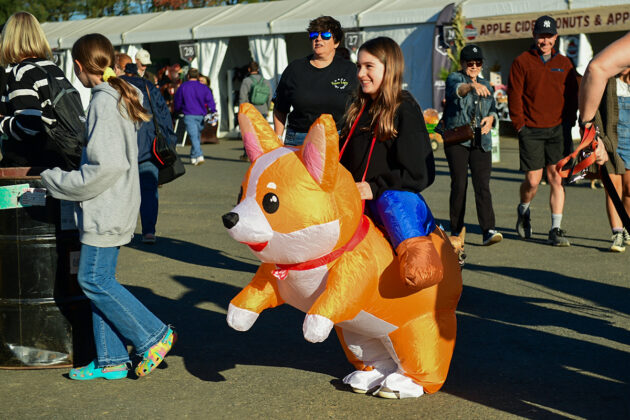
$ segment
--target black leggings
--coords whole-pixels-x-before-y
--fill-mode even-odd
[[[495,228],[495,218],[489,184],[492,166],[491,157],[491,152],[485,152],[479,148],[470,148],[460,145],[445,146],[445,152],[449,167],[451,179],[451,188],[449,201],[451,230],[452,234],[458,234],[464,226],[464,220],[466,205],[466,197],[468,182],[468,168],[470,167],[472,182],[475,193],[476,208],[479,224],[483,232]]]

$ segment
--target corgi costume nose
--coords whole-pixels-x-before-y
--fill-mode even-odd
[[[239,221],[239,217],[237,213],[231,212],[222,216],[223,223],[226,228],[229,229],[233,228],[238,222]]]

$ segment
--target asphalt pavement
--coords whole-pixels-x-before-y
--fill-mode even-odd
[[[264,312],[250,331],[242,333],[230,329],[224,320],[229,302],[249,281],[259,264],[247,248],[228,237],[220,217],[235,205],[241,180],[249,164],[240,160],[242,142],[223,139],[219,145],[204,145],[205,164],[197,167],[187,165],[187,175],[160,189],[160,211],[156,245],[142,245],[139,235],[119,253],[118,279],[163,320],[174,325],[181,336],[161,369],[142,379],[75,381],[67,379],[67,369],[0,370],[0,418],[13,419],[173,418],[212,419],[389,419],[630,418],[630,247],[623,255],[609,252],[611,234],[606,216],[603,189],[592,190],[587,182],[567,187],[563,226],[572,245],[567,248],[555,248],[545,244],[550,224],[549,187],[542,185],[531,207],[534,234],[531,241],[519,240],[514,230],[519,186],[523,176],[518,170],[517,141],[505,136],[501,141],[501,161],[494,165],[491,186],[498,228],[505,237],[501,243],[488,247],[481,246],[481,233],[477,224],[473,190],[468,188],[466,262],[463,273],[464,288],[458,309],[458,336],[449,376],[441,392],[416,399],[390,400],[351,393],[340,381],[351,370],[334,334],[322,344],[311,344],[302,338],[303,313],[286,306]],[[447,164],[441,147],[436,153],[437,179],[424,195],[436,218],[447,228],[449,183]],[[186,162],[189,146],[179,149]]]

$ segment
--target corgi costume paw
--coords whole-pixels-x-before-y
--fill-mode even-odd
[[[410,378],[397,372],[394,372],[387,376],[379,388],[374,394],[375,395],[384,398],[392,399],[415,398],[422,396],[424,393],[423,387],[415,382]]]
[[[248,331],[258,318],[259,314],[245,309],[240,308],[230,303],[228,310],[227,317],[227,322],[229,326],[238,331]]]
[[[329,319],[323,316],[315,314],[310,314],[305,317],[303,325],[303,333],[306,340],[313,343],[322,342],[328,337],[334,325],[334,323]]]
[[[430,237],[426,236],[420,236],[407,239],[400,243],[396,250],[400,264],[400,275],[407,286],[415,290],[421,290],[439,283],[443,277],[443,267],[441,259]]]
[[[365,394],[370,390],[380,385],[387,376],[397,370],[397,364],[392,360],[388,361],[376,362],[371,366],[367,367],[363,370],[355,371],[343,378],[343,383],[349,385],[355,393]]]

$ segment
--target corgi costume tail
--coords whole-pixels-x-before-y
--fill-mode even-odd
[[[239,121],[246,151],[252,163],[244,178],[240,201],[234,209],[223,216],[223,222],[232,238],[248,246],[262,263],[251,282],[229,304],[227,324],[240,331],[248,331],[263,310],[286,303],[306,313],[303,328],[304,337],[310,342],[320,342],[326,339],[334,326],[341,341],[345,354],[356,370],[343,379],[354,391],[363,393],[375,388],[377,395],[388,398],[416,397],[439,390],[446,379],[455,343],[456,331],[455,311],[462,289],[462,279],[457,257],[446,235],[437,227],[432,226],[426,240],[432,244],[442,269],[440,282],[419,291],[409,289],[400,278],[398,259],[389,243],[369,219],[363,215],[360,197],[352,176],[338,161],[338,135],[333,119],[328,115],[321,116],[311,127],[302,148],[284,147],[267,122],[250,104],[242,104],[239,113]]]

